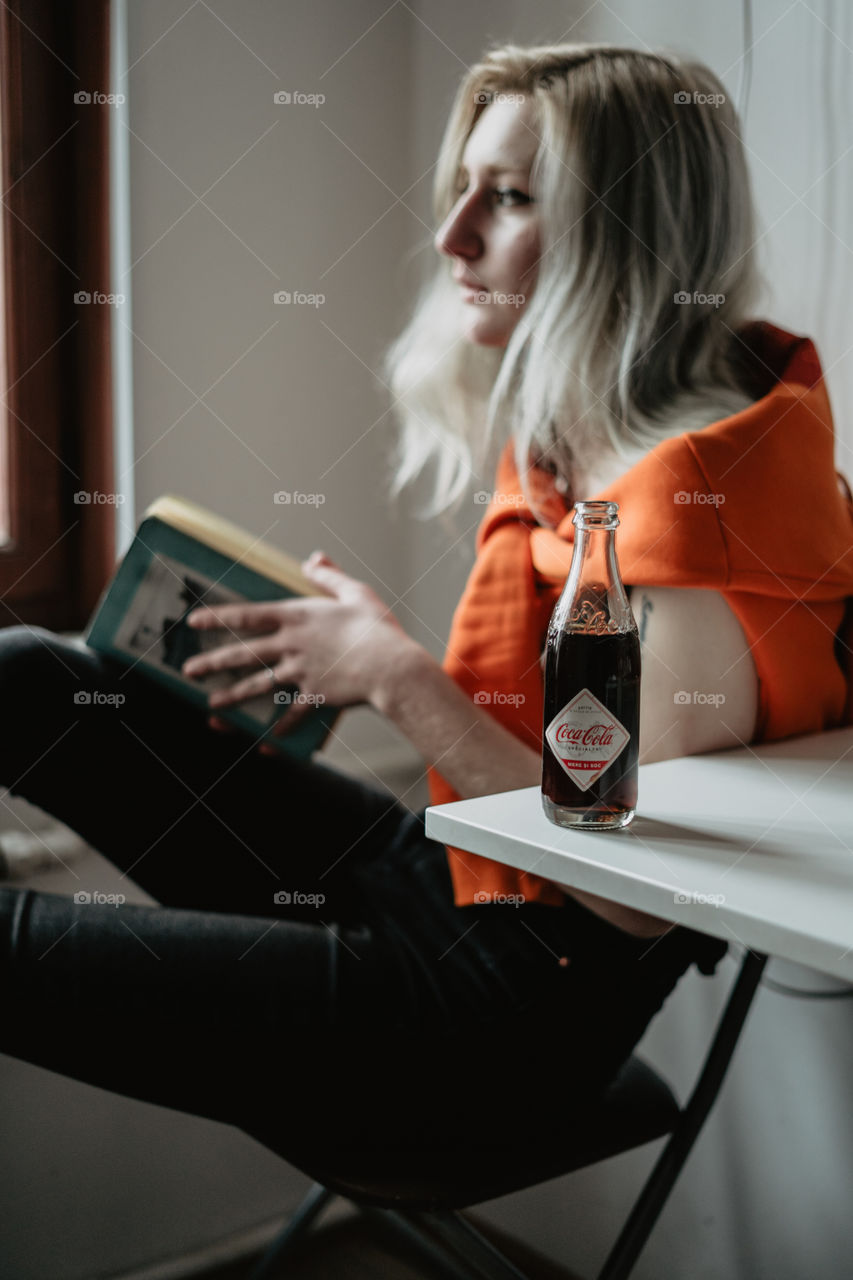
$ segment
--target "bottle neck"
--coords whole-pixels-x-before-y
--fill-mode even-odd
[[[568,630],[591,633],[617,633],[631,630],[636,626],[621,576],[616,553],[615,528],[591,526],[582,521],[576,529],[573,557],[568,578],[558,604],[561,625]]]

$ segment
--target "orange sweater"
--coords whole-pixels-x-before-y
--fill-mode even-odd
[[[853,502],[842,494],[835,468],[832,418],[819,360],[812,342],[760,321],[741,332],[757,400],[742,411],[699,430],[666,439],[594,498],[619,502],[618,556],[625,584],[718,589],[743,625],[759,678],[759,710],[755,741],[766,741],[853,723],[853,677],[849,657],[853,640],[853,618],[844,601],[853,595]],[[570,566],[573,540],[572,514],[560,500],[555,530],[537,524],[523,498],[509,443],[498,466],[497,489],[478,529],[476,561],[454,616],[443,667],[462,688],[527,745],[542,750],[543,692],[540,660],[548,622]],[[447,848],[456,905],[471,905],[477,892],[524,894],[525,900],[560,905],[565,897],[553,882],[458,849]],[[429,773],[431,804],[444,803],[459,797],[434,768]]]

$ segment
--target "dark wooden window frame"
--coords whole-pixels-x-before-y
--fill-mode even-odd
[[[104,497],[113,491],[113,424],[111,370],[111,306],[75,302],[75,293],[111,293],[109,233],[109,112],[116,109],[96,97],[110,92],[109,0],[5,0],[0,9],[0,115],[2,119],[3,317],[7,384],[3,391],[8,476],[0,476],[8,491],[10,540],[0,547],[0,625],[38,624],[57,630],[81,630],[115,564],[115,504]],[[75,100],[75,94],[92,94],[92,102]],[[79,493],[90,494],[90,502],[74,501]]]

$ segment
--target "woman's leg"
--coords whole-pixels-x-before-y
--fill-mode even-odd
[[[0,886],[0,1051],[114,1092],[233,1124],[287,1144],[310,1123],[330,1134],[347,1109],[358,1110],[359,1038],[385,1033],[403,1013],[401,967],[385,942],[366,928],[134,905],[82,905],[60,895]]]
[[[166,692],[150,678],[38,627],[17,626],[0,630],[0,703],[3,707],[3,731],[0,735],[0,782],[69,825],[163,904],[259,915],[310,915],[317,908],[298,904],[322,894],[326,912],[345,917],[351,870],[386,847],[405,812],[393,797],[321,764],[261,756],[245,735],[216,733],[207,726],[205,712]]]

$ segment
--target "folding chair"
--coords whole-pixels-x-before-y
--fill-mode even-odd
[[[682,1109],[666,1081],[638,1056],[632,1054],[605,1092],[590,1099],[569,1140],[546,1132],[513,1134],[505,1147],[484,1153],[462,1145],[449,1152],[383,1153],[374,1149],[322,1157],[325,1168],[314,1167],[310,1157],[297,1165],[316,1180],[299,1208],[270,1245],[251,1275],[251,1280],[270,1280],[285,1273],[278,1265],[334,1196],[344,1197],[371,1214],[378,1209],[380,1217],[458,1280],[486,1277],[490,1280],[529,1280],[458,1211],[588,1166],[669,1134],[670,1135],[597,1279],[622,1280],[629,1275],[656,1222],[716,1098],[764,969],[768,956],[747,950],[689,1099]]]

